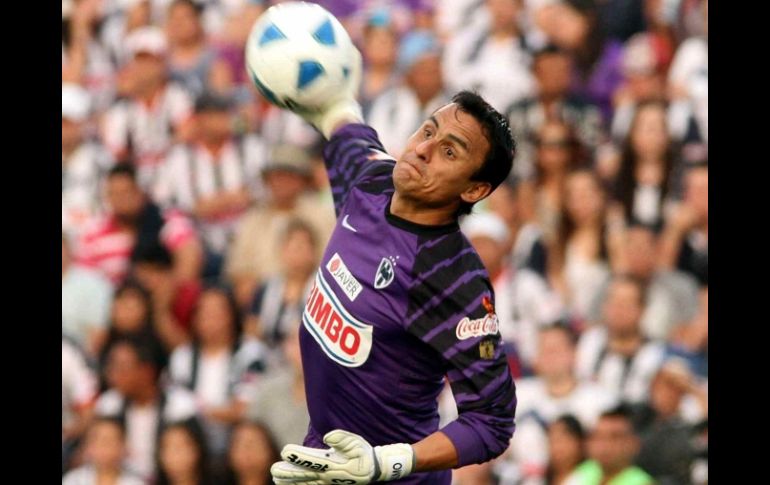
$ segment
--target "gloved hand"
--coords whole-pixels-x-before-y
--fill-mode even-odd
[[[356,98],[361,82],[362,62],[361,55],[356,46],[352,46],[354,60],[351,65],[347,83],[339,92],[320,108],[316,109],[304,108],[297,106],[292,108],[294,112],[321,132],[326,139],[330,138],[337,124],[343,121],[362,122],[363,118],[361,107]]]
[[[318,449],[289,444],[284,447],[280,455],[284,461],[275,463],[271,468],[271,473],[276,484],[330,485],[363,485],[375,481],[388,481],[402,478],[412,473],[415,463],[414,452],[411,445],[405,443],[373,447],[363,438],[355,434],[341,430],[333,430],[324,436],[323,441],[332,448],[326,449]]]

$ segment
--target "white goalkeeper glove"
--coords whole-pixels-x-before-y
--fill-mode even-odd
[[[273,464],[271,472],[276,485],[298,484],[307,485],[363,485],[375,481],[388,481],[402,478],[413,472],[415,461],[414,452],[411,445],[403,443],[372,447],[365,439],[355,434],[341,430],[333,430],[324,436],[323,441],[332,448],[326,449],[317,449],[291,444],[284,447],[281,453],[283,461]]]
[[[347,84],[341,88],[339,93],[331,98],[319,109],[304,108],[299,106],[294,107],[293,111],[321,132],[324,137],[328,140],[339,123],[346,121],[359,123],[363,121],[363,117],[361,107],[356,98],[361,82],[362,61],[360,52],[355,46],[351,46],[354,60],[351,65]]]

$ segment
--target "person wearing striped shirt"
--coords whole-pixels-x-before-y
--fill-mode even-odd
[[[238,222],[251,204],[261,197],[260,170],[264,162],[264,145],[256,135],[237,136],[233,133],[231,111],[234,107],[233,99],[207,91],[196,100],[194,120],[195,134],[192,142],[174,145],[164,163],[158,197],[160,202],[167,206],[177,208],[193,216],[196,221],[207,250],[221,260],[230,244]]]

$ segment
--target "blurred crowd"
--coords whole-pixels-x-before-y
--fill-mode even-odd
[[[708,0],[319,0],[342,21],[363,54],[364,68],[360,97],[366,121],[376,129],[386,149],[397,157],[421,122],[460,89],[475,89],[508,117],[518,148],[510,179],[460,223],[487,267],[495,289],[497,313],[517,388],[516,432],[506,453],[495,461],[456,470],[453,481],[459,485],[602,484],[665,484],[708,483]],[[269,468],[285,443],[302,443],[308,423],[297,334],[310,281],[335,222],[318,133],[293,114],[270,106],[249,83],[242,54],[253,21],[274,2],[254,0],[62,0],[62,475],[65,484],[271,484]],[[448,388],[439,401],[442,424],[458,415]]]

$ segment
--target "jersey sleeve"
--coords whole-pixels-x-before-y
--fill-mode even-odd
[[[347,195],[353,187],[366,181],[373,181],[377,178],[390,179],[395,162],[394,158],[387,154],[379,139],[375,130],[367,125],[359,124],[348,124],[337,130],[326,145],[323,153],[334,201],[336,215],[338,216],[347,199]]]
[[[429,261],[423,274],[417,273],[410,294],[410,304],[406,324],[407,331],[419,338],[443,357],[447,375],[457,407],[458,417],[440,430],[454,443],[458,456],[458,467],[490,460],[505,452],[513,435],[516,394],[506,355],[502,347],[498,321],[494,311],[494,296],[484,267],[472,249],[459,247],[454,257]]]

